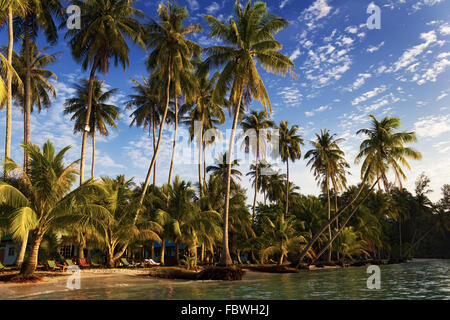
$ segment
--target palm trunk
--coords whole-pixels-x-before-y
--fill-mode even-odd
[[[155,257],[154,244],[154,241],[152,241],[151,248],[151,257],[154,261]]]
[[[79,246],[78,258],[80,259],[84,259],[85,257],[84,252],[84,248],[86,247],[84,235],[81,234]]]
[[[165,241],[164,239],[160,239],[162,240],[161,249],[161,262],[160,260],[161,265],[164,265],[165,263]]]
[[[92,136],[92,159],[91,174],[91,178],[94,179],[95,160],[95,128],[92,128],[93,131]]]
[[[174,137],[172,153],[171,162],[169,172],[168,180],[168,184],[170,184],[172,180],[172,176],[174,163],[174,159],[176,151],[177,134],[178,126],[178,100],[176,96],[175,98],[175,124]]]
[[[36,269],[38,261],[38,253],[39,249],[44,233],[39,230],[38,230],[33,233],[33,238],[30,253],[29,255],[22,265],[20,271],[20,275],[27,277],[32,275]]]
[[[86,150],[86,145],[88,132],[86,127],[90,124],[90,118],[92,107],[93,86],[95,75],[96,69],[98,64],[98,60],[96,58],[93,65],[90,73],[88,91],[88,107],[85,122],[84,121],[85,127],[83,128],[82,141],[81,157],[80,166],[80,185],[83,184],[84,180],[85,156]]]
[[[283,263],[284,254],[281,254],[280,257],[278,264],[278,265],[282,265]]]
[[[15,264],[17,267],[21,267],[22,263],[23,263],[27,247],[29,234],[27,232],[23,239],[21,239],[20,244],[19,254],[18,255]]]
[[[253,220],[254,222],[256,211],[256,201],[258,189],[258,178],[259,172],[258,174],[259,155],[259,134],[257,137],[257,150],[256,155],[255,174],[255,187],[253,203]]]
[[[171,84],[170,67],[169,72],[167,85],[166,90],[166,104],[164,113],[161,122],[156,149],[152,157],[151,163],[147,174],[142,193],[140,197],[139,204],[134,220],[134,225],[138,219],[140,211],[140,206],[141,208],[147,190],[150,178],[151,173],[155,165],[161,142],[164,125],[166,119],[169,106],[170,98],[170,82]]]
[[[155,124],[155,116],[153,113],[152,120],[152,129],[153,147],[153,153],[157,152],[156,151],[156,134],[155,129],[156,131]],[[153,169],[153,187],[156,187],[156,162]]]
[[[327,215],[328,221],[331,217],[331,206],[329,190],[329,183],[328,172],[326,175],[326,181],[327,197],[328,213],[328,217]],[[330,242],[327,260],[329,262],[331,262],[332,246]],[[328,235],[329,235],[328,239],[330,240],[332,239],[331,228],[331,223],[328,227]]]
[[[202,144],[203,136],[202,138],[203,128],[201,128],[200,133],[199,141],[198,146],[198,178],[200,194],[201,195],[203,194],[202,185],[201,165],[202,146]]]
[[[29,15],[25,19],[25,35],[24,39],[25,45],[25,57],[26,73],[25,77],[24,100],[24,143],[29,145],[30,141],[30,125],[31,103],[31,55],[30,50],[29,27]],[[24,166],[25,172],[29,172],[29,166],[30,162],[28,153],[25,149],[24,154]]]
[[[177,243],[175,243],[176,257],[176,263],[177,265],[181,264],[178,262],[180,262],[179,255],[179,248]]]
[[[7,97],[6,120],[5,148],[5,159],[10,158],[11,140],[12,120],[12,71],[8,71],[7,76]],[[13,38],[13,18],[12,9],[11,6],[8,10],[8,33],[9,37],[8,48],[8,54],[7,58],[9,63],[12,67]],[[6,180],[8,174],[5,169],[4,174],[4,179]]]
[[[287,174],[286,176],[287,180],[286,185],[286,196],[285,194],[286,201],[285,212],[286,216],[288,214],[289,198],[289,159],[287,159],[286,164],[286,170]]]
[[[367,200],[368,197],[377,184],[377,183],[378,182],[374,183],[365,196],[356,206],[347,218],[342,225],[337,231],[334,236],[330,239],[326,245],[316,256],[313,262],[311,263],[314,263],[327,249],[327,248],[331,246],[332,242],[336,239],[339,234],[344,228],[351,218],[356,212],[364,201]]]
[[[230,139],[228,155],[228,168],[226,180],[226,185],[225,204],[223,220],[223,238],[222,253],[220,261],[220,265],[227,266],[232,264],[229,248],[228,230],[229,226],[228,222],[229,216],[229,207],[230,193],[231,181],[232,157],[233,153],[234,141],[238,119],[241,103],[242,97],[242,93],[240,95],[233,122],[232,133]]]
[[[357,192],[357,193],[349,203],[348,203],[341,209],[336,213],[334,214],[332,218],[328,220],[328,222],[323,225],[320,230],[316,233],[303,250],[300,255],[299,260],[296,267],[298,268],[309,250],[312,246],[317,240],[320,236],[327,228],[330,225],[344,212],[353,204],[360,195],[364,187],[365,183],[367,179],[367,175],[365,175]],[[380,177],[378,177],[375,184],[379,181]]]
[[[338,211],[338,200],[337,191],[335,183],[334,184],[334,189],[335,207],[335,213],[339,212]],[[339,230],[339,218],[337,218],[336,221],[336,229]],[[337,257],[337,261],[339,261],[340,257],[339,256],[339,252],[337,249],[336,253]],[[339,240],[338,242],[338,247],[339,245]]]
[[[203,140],[202,144],[203,160],[203,182],[206,186],[206,173],[207,175],[206,166],[206,156],[205,154],[206,144]]]
[[[205,261],[205,247],[203,243],[202,242],[201,249],[201,261],[203,265]]]
[[[402,256],[402,237],[401,222],[401,218],[400,218],[398,223],[399,231],[399,257],[401,260]]]

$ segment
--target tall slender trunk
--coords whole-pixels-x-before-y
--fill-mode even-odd
[[[253,204],[253,220],[254,222],[256,211],[256,201],[258,190],[258,178],[259,174],[258,170],[259,162],[259,133],[257,136],[257,150],[256,155],[255,174],[255,186]]]
[[[153,153],[157,152],[156,151],[156,136],[155,119],[155,115],[153,112],[152,121],[152,128],[153,146]],[[153,169],[153,187],[156,187],[156,162]]]
[[[5,158],[10,158],[11,141],[12,119],[12,72],[11,70],[7,72],[7,97],[6,120],[5,148]],[[12,9],[11,6],[8,10],[8,33],[9,37],[8,48],[8,54],[7,58],[9,63],[11,67],[12,65],[13,40],[13,18]],[[5,181],[8,174],[5,169],[4,174]]]
[[[85,156],[86,151],[86,147],[87,137],[88,133],[87,128],[90,123],[90,118],[92,107],[93,85],[94,82],[96,69],[98,64],[98,60],[96,58],[91,69],[89,80],[88,93],[88,107],[84,124],[82,139],[81,159],[80,164],[80,186],[84,181]],[[94,128],[89,128],[92,129]]]
[[[202,242],[201,249],[201,261],[203,265],[205,261],[205,246]]]
[[[161,265],[164,265],[165,263],[165,241],[162,237],[161,241],[162,239],[161,248],[161,257],[160,261]]]
[[[177,243],[175,243],[176,257],[176,263],[178,266],[180,261],[179,256],[179,247]]]
[[[336,213],[330,218],[313,237],[305,247],[301,253],[297,264],[297,268],[298,268],[309,250],[312,246],[317,240],[320,236],[327,228],[330,225],[344,212],[353,204],[360,195],[364,187],[365,183],[367,179],[367,174],[366,174],[363,179],[359,188],[356,195],[354,196],[352,200],[348,202],[345,206]],[[375,184],[379,182],[380,177],[378,177],[375,183]]]
[[[80,259],[84,259],[85,257],[84,253],[84,249],[86,246],[85,236],[82,233],[80,236],[79,250],[78,255],[79,260]]]
[[[205,141],[203,141],[202,144],[203,161],[203,182],[206,186],[206,177],[207,173],[206,166],[206,157],[205,153],[206,145]]]
[[[20,273],[21,275],[26,277],[32,275],[36,269],[36,268],[38,261],[38,254],[39,248],[44,234],[41,230],[37,229],[39,230],[34,231],[31,246],[30,254],[21,266]]]
[[[333,181],[334,196],[335,204],[335,213],[339,212],[338,211],[338,193],[335,180],[333,178],[332,182]],[[336,221],[336,230],[339,230],[339,218],[337,218]],[[338,262],[340,259],[339,255],[340,255],[339,251],[337,249],[336,253],[337,259]],[[338,246],[339,248],[339,239],[337,244]]]
[[[25,45],[25,59],[26,73],[25,77],[24,100],[24,143],[29,145],[30,141],[30,127],[31,101],[31,63],[30,42],[29,27],[30,19],[28,14],[25,20],[25,35],[24,39]],[[25,149],[24,154],[24,168],[25,172],[28,172],[30,163],[28,152]]]
[[[229,205],[230,195],[231,179],[232,159],[233,153],[234,141],[236,130],[242,98],[242,93],[240,93],[238,103],[235,112],[232,129],[232,133],[230,138],[228,156],[228,167],[226,181],[225,206],[224,210],[223,223],[223,235],[222,254],[220,260],[220,265],[227,266],[232,264],[232,260],[230,255],[228,242],[229,242],[228,232],[229,224]]]
[[[18,255],[15,264],[17,267],[21,267],[22,264],[24,260],[25,255],[28,242],[29,235],[27,232],[24,237],[24,238],[21,239],[20,244],[19,254]]]
[[[174,163],[174,159],[176,151],[177,134],[178,126],[178,99],[179,98],[175,97],[175,125],[174,136],[172,154],[170,166],[168,179],[168,183],[170,184],[172,180],[172,176]]]
[[[156,149],[152,157],[149,169],[147,173],[146,180],[145,179],[143,190],[139,200],[139,204],[134,220],[134,225],[138,219],[140,212],[140,207],[142,206],[148,186],[150,178],[151,172],[153,171],[161,143],[163,130],[166,119],[169,106],[170,98],[170,86],[171,80],[170,69],[169,67],[169,72],[167,85],[166,90],[166,104],[164,113],[160,123],[160,127]]]
[[[329,176],[327,171],[326,176],[326,180],[327,198],[328,214],[327,219],[329,220],[331,217],[331,205],[329,189]],[[328,262],[331,262],[332,246],[331,244],[330,244],[328,252],[328,256],[327,258]],[[328,239],[330,240],[332,239],[331,228],[331,223],[328,227]]]
[[[201,165],[202,146],[203,135],[203,128],[200,129],[200,134],[198,146],[198,178],[200,194],[201,195],[203,194],[202,185]]]
[[[286,170],[287,174],[286,176],[287,180],[286,187],[286,196],[285,194],[286,201],[285,212],[286,216],[288,214],[289,198],[289,160],[287,157],[286,166]]]
[[[152,241],[151,248],[151,257],[154,261],[155,257],[154,242],[155,241]]]
[[[93,132],[92,133],[92,159],[91,174],[91,178],[94,179],[95,161],[95,128],[92,128]]]

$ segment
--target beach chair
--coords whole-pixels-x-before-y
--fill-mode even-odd
[[[78,261],[79,266],[82,268],[89,268],[90,266],[87,262],[85,258],[79,258]]]
[[[0,272],[9,271],[13,269],[14,268],[4,266],[1,261],[0,263]]]
[[[122,263],[124,267],[128,267],[132,268],[137,266],[133,264],[131,264],[129,263],[126,258],[121,258],[121,263]]]
[[[151,259],[144,259],[144,266],[147,265],[151,266],[150,267],[154,266],[158,266],[161,264],[154,261],[154,260],[150,258]]]
[[[100,267],[101,267],[101,264],[97,263],[95,260],[91,259],[91,263],[89,264],[93,267],[97,267],[95,268]]]
[[[66,262],[67,266],[74,266],[75,264],[72,259],[65,259],[65,264]]]
[[[57,265],[55,261],[56,260],[47,260],[47,265],[50,270],[55,271],[63,269],[63,270],[66,268],[61,268],[63,267]]]

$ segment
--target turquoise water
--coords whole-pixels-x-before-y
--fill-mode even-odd
[[[328,269],[309,271],[303,270],[296,274],[247,273],[242,281],[229,282],[217,281],[189,281],[156,279],[142,276],[117,274],[81,280],[81,290],[69,290],[65,288],[65,280],[59,279],[57,283],[44,285],[36,284],[23,290],[24,286],[16,288],[0,289],[0,298],[31,299],[211,299],[367,299],[450,299],[450,260],[415,262],[401,264],[380,266],[381,272],[381,286],[380,290],[367,288],[367,278],[371,275],[366,273],[367,267],[353,267],[342,269]]]

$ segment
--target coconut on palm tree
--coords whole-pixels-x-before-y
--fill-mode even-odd
[[[279,134],[280,154],[282,161],[286,163],[286,172],[285,213],[286,214],[288,213],[289,203],[290,184],[289,179],[289,159],[293,162],[301,158],[301,151],[300,146],[304,144],[302,137],[298,134],[299,128],[297,125],[294,125],[289,128],[288,121],[281,121],[279,127]]]
[[[97,71],[107,74],[109,70],[111,59],[116,67],[119,63],[125,71],[129,64],[129,53],[130,49],[126,41],[128,39],[144,48],[145,46],[142,40],[142,28],[138,18],[146,17],[143,12],[133,7],[134,0],[74,0],[70,3],[79,7],[81,14],[81,29],[72,28],[66,32],[65,39],[69,39],[69,45],[72,55],[76,62],[81,63],[83,71],[90,69],[89,80],[88,95],[87,99],[88,105],[83,127],[80,172],[80,185],[84,180],[85,157],[87,137],[90,130],[89,124],[92,110],[93,92],[93,88],[95,77]]]
[[[289,58],[279,52],[282,48],[282,44],[275,40],[274,35],[287,26],[288,20],[269,13],[265,2],[255,2],[254,4],[249,0],[244,7],[236,0],[234,16],[225,23],[210,15],[203,16],[210,27],[210,36],[223,41],[225,45],[212,46],[206,49],[208,55],[207,64],[218,66],[224,66],[217,82],[214,92],[214,100],[223,102],[229,90],[228,105],[233,116],[233,122],[228,154],[232,160],[235,134],[242,105],[246,105],[251,98],[255,99],[261,102],[266,111],[271,110],[270,100],[266,89],[257,69],[257,63],[268,72],[284,75],[289,72],[293,73],[294,64]],[[228,222],[231,179],[231,162],[230,162],[227,175],[225,209],[224,216],[223,249],[221,260],[221,265],[230,265],[232,261],[229,253],[228,238]]]
[[[117,130],[117,126],[115,122],[119,117],[119,109],[117,106],[107,103],[110,98],[117,92],[118,89],[104,90],[104,81],[100,82],[95,76],[93,83],[92,92],[91,112],[89,126],[90,129],[89,134],[92,139],[92,154],[91,177],[94,180],[95,158],[95,135],[97,131],[102,136],[109,136],[108,126],[110,126]],[[71,120],[75,121],[74,128],[74,133],[82,132],[84,131],[86,115],[88,107],[89,83],[89,79],[83,79],[80,84],[76,84],[76,96],[66,100],[64,114],[71,114]]]
[[[42,151],[37,145],[23,145],[32,160],[28,173],[13,160],[6,160],[4,165],[8,171],[15,171],[15,173],[27,190],[25,194],[18,189],[8,183],[0,182],[0,202],[14,208],[11,215],[10,232],[14,238],[21,239],[31,231],[32,237],[29,253],[21,267],[20,275],[26,277],[32,275],[36,268],[39,248],[44,235],[51,229],[82,220],[84,215],[97,216],[100,220],[107,217],[107,212],[93,202],[103,189],[95,181],[89,181],[75,189],[71,190],[76,178],[78,161],[74,161],[68,165],[64,165],[64,156],[71,147],[66,147],[57,152],[51,142],[47,141],[43,146]]]

